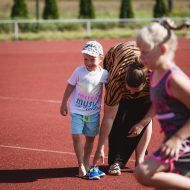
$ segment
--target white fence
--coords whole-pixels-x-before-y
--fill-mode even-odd
[[[19,24],[57,24],[55,23],[63,24],[70,23],[74,24],[77,23],[81,23],[85,24],[85,29],[88,36],[92,35],[91,34],[92,28],[92,23],[138,23],[156,21],[160,20],[159,18],[155,19],[156,18],[140,18],[136,19],[132,18],[134,19],[72,19],[46,20],[0,20],[0,25],[4,24],[8,25],[8,24],[13,26],[13,31],[14,39],[17,40],[19,39]],[[174,20],[182,22],[182,21],[186,19],[190,19],[190,18],[171,18]]]

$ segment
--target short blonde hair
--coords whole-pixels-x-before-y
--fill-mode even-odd
[[[177,47],[177,38],[173,31],[170,30],[170,28],[165,27],[159,23],[158,22],[154,22],[142,28],[137,35],[136,40],[138,45],[142,44],[142,43],[146,45],[150,50],[162,44],[168,44],[169,48],[168,55],[172,59],[173,59],[174,53]]]
[[[168,54],[169,58],[172,59],[173,59],[175,50],[176,50],[177,46],[177,38],[175,34],[170,30],[179,30],[185,27],[188,28],[190,27],[190,20],[187,20],[182,23],[183,24],[177,25],[176,25],[174,21],[168,18],[163,18],[158,22],[152,23],[142,28],[137,35],[136,42],[137,40],[137,45],[143,44],[147,46],[150,50],[157,46],[161,45],[162,44],[168,44],[169,49]]]

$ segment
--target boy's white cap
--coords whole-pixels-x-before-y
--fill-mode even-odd
[[[94,57],[96,57],[102,55],[103,55],[103,48],[101,44],[96,41],[90,41],[86,43],[83,48],[81,52],[82,53],[90,55]]]

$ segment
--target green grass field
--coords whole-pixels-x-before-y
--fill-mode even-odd
[[[93,0],[93,3],[95,8],[96,18],[118,18],[121,0]],[[77,18],[79,9],[79,0],[57,0],[58,7],[60,15],[60,18]],[[144,17],[148,18],[152,17],[152,13],[153,7],[155,3],[155,0],[132,0],[132,4],[136,18],[140,18]],[[174,9],[173,14],[186,14],[186,16],[190,16],[190,0],[173,0],[174,4]],[[13,5],[13,0],[1,0],[0,7],[0,19],[10,19],[10,16],[11,8]],[[35,18],[35,5],[36,1],[34,0],[26,0],[30,18]],[[40,14],[41,16],[43,11],[44,5],[44,0],[39,0]],[[167,2],[167,0],[164,1]]]
[[[20,30],[19,29],[20,34],[19,39],[22,40],[36,40],[43,39],[47,40],[52,39],[70,39],[93,38],[120,38],[134,36],[139,28],[128,25],[124,27],[119,27],[114,23],[109,24],[98,24],[94,25],[92,32],[90,36],[85,33],[85,29],[80,26],[73,24],[64,26],[56,24],[46,25],[39,25],[38,31],[34,25],[21,25]],[[118,18],[120,7],[121,0],[93,0],[93,2],[95,9],[96,18],[101,18],[105,19],[110,18]],[[57,0],[58,7],[60,16],[60,19],[74,19],[78,17],[79,7],[79,0]],[[153,7],[155,3],[155,0],[132,0],[132,4],[135,16],[135,18],[152,18],[153,12]],[[173,10],[170,17],[190,17],[190,0],[173,0],[174,4]],[[11,7],[13,6],[13,0],[1,0],[0,7],[0,20],[10,20]],[[3,26],[0,24],[0,41],[14,40],[12,25],[7,26],[7,24]],[[36,19],[35,4],[36,0],[26,0],[29,13],[29,19]],[[39,0],[40,4],[40,19],[42,14],[44,6],[44,0]],[[180,35],[186,35],[186,32],[181,32]],[[136,30],[133,29],[136,28]]]

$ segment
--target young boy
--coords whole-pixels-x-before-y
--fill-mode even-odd
[[[89,161],[92,150],[95,137],[99,132],[100,115],[101,105],[102,92],[103,84],[107,82],[108,76],[108,72],[100,66],[103,60],[103,49],[101,44],[96,41],[88,41],[84,46],[81,52],[83,56],[84,60],[84,66],[77,67],[71,76],[68,80],[68,84],[65,90],[60,111],[63,116],[66,116],[68,112],[67,103],[70,96],[71,95],[70,103],[71,123],[73,144],[76,155],[78,161],[79,169],[79,177],[84,177],[88,176],[90,180],[91,179],[100,179],[100,177],[106,174],[99,170],[97,166],[90,169],[89,165]],[[83,149],[82,139],[82,135],[84,135],[86,139],[85,145]]]

